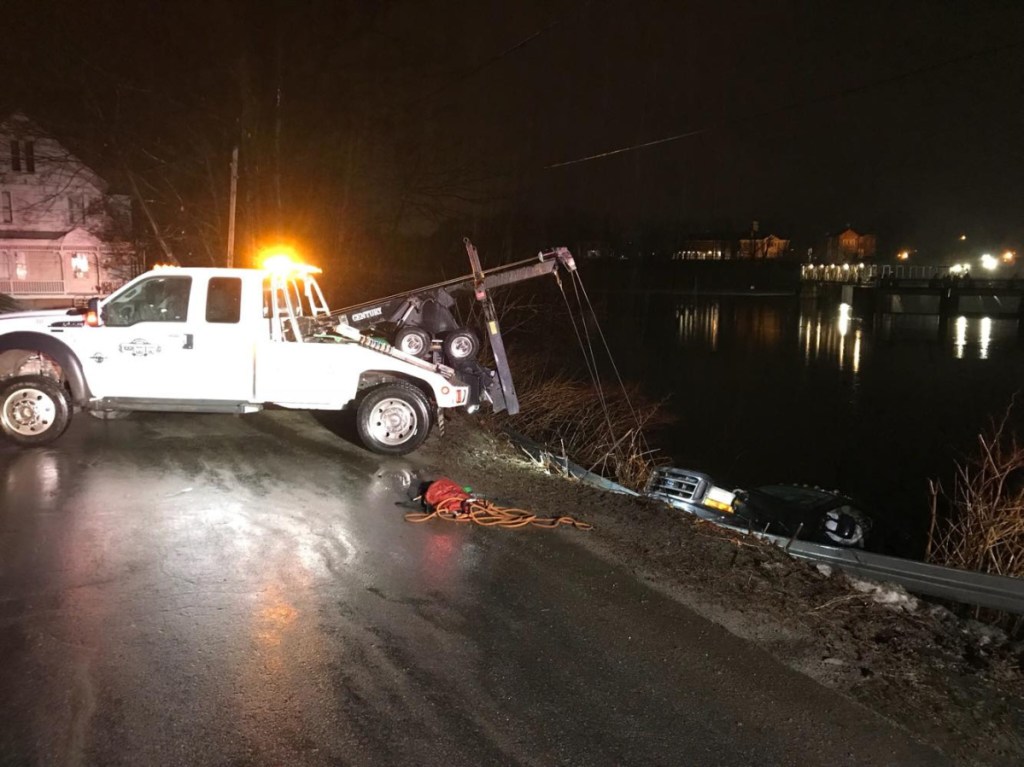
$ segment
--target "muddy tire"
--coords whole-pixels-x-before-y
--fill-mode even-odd
[[[37,446],[51,443],[65,431],[71,419],[71,408],[67,392],[59,382],[49,377],[34,375],[7,379],[0,384],[0,432],[10,441],[21,446]]]
[[[421,391],[413,385],[401,381],[379,385],[371,389],[364,395],[357,412],[357,429],[360,437],[366,447],[377,454],[402,455],[413,451],[425,441],[429,433],[431,423],[429,403]]]

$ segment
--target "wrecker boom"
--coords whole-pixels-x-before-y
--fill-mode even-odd
[[[382,335],[401,351],[425,355],[445,337],[470,332],[465,328],[459,328],[450,310],[456,303],[453,293],[470,290],[482,308],[486,330],[495,362],[497,381],[481,383],[488,392],[496,410],[505,409],[511,414],[518,413],[519,407],[495,308],[489,290],[548,275],[556,275],[560,268],[573,273],[577,267],[571,253],[564,247],[542,252],[533,258],[483,270],[475,247],[467,237],[463,239],[472,270],[471,274],[333,311],[330,316],[360,331]],[[460,362],[448,354],[442,356],[445,362],[458,366]],[[475,361],[467,358],[464,362],[466,368],[474,368]]]
[[[332,311],[332,316],[343,316],[350,325],[359,328],[385,322],[399,322],[410,304],[418,299],[434,298],[437,291],[448,293],[476,289],[480,278],[478,273],[460,277]],[[561,247],[552,250],[540,252],[537,256],[482,271],[483,287],[487,290],[514,284],[538,277],[554,274],[561,268],[571,273],[576,270],[575,260],[567,248]],[[468,253],[470,249],[475,253],[475,248],[467,237],[464,241]]]

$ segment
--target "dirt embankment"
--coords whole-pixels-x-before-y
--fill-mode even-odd
[[[870,707],[965,764],[1024,765],[1024,647],[983,626],[962,621],[943,608],[914,599],[899,590],[879,588],[789,557],[778,548],[736,535],[652,501],[602,491],[547,473],[510,445],[464,421],[455,420],[446,440],[432,440],[427,448],[452,477],[471,484],[479,494],[524,506],[541,515],[570,515],[595,525],[593,532],[568,533],[601,556],[628,567],[655,588],[767,650],[784,663]]]

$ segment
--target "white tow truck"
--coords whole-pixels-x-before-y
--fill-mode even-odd
[[[431,338],[416,354],[395,347],[378,332],[357,329],[343,313],[330,311],[314,275],[320,270],[281,259],[260,269],[160,267],[144,273],[104,299],[91,300],[88,309],[24,312],[0,315],[0,433],[21,447],[48,444],[62,435],[76,409],[107,417],[131,411],[218,413],[253,413],[268,405],[308,410],[339,410],[356,402],[356,426],[367,449],[384,454],[405,454],[419,447],[449,407],[475,411],[484,401],[497,410],[518,408],[496,319],[486,291],[488,278],[467,240],[474,272],[468,279],[482,304],[499,374],[482,367],[474,357],[479,344],[463,343],[476,337],[466,328],[458,328],[459,343],[445,345],[445,338]],[[542,269],[523,278],[553,271],[553,261],[541,254]]]

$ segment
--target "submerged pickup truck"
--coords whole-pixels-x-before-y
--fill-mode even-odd
[[[314,410],[339,410],[355,402],[358,434],[369,449],[383,454],[406,454],[420,445],[447,408],[477,409],[483,401],[498,410],[505,408],[504,380],[469,357],[446,359],[437,343],[416,355],[397,348],[377,335],[366,335],[329,310],[311,268],[288,263],[264,269],[160,267],[141,275],[105,299],[93,299],[87,309],[26,312],[0,315],[0,430],[6,438],[23,447],[50,443],[62,434],[76,409],[109,416],[132,411],[252,413],[267,405]]]

